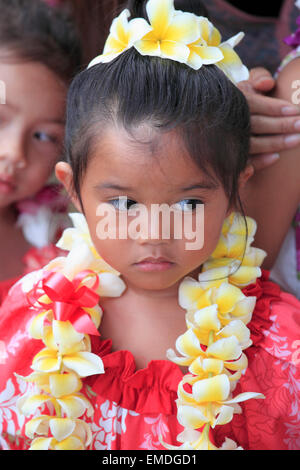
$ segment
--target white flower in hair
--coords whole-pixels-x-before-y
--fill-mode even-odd
[[[225,42],[221,42],[222,38],[220,33],[206,17],[199,17],[198,20],[200,31],[200,36],[195,43],[189,44],[190,54],[188,60],[188,65],[197,70],[204,65],[216,64],[234,83],[249,79],[249,72],[246,66],[244,66],[234,49],[244,37],[244,33],[240,33]]]
[[[126,8],[113,22],[104,49],[103,54],[97,57],[90,63],[89,67],[102,62],[110,62],[123,52],[133,47],[143,56],[154,56],[173,60],[187,65],[198,71],[203,65],[216,65],[235,83],[249,79],[249,72],[247,68],[242,62],[234,49],[244,37],[244,33],[239,33],[225,42],[221,42],[222,38],[220,33],[206,17],[199,17],[192,13],[175,10],[174,5],[174,0],[149,0],[146,4],[146,10],[149,22],[142,18],[136,18],[129,21],[130,13]]]
[[[171,59],[186,64],[190,53],[188,46],[199,38],[199,30],[197,18],[194,14],[174,10],[174,0],[167,0],[163,2],[160,0],[149,0],[146,5],[146,9],[151,26],[151,31],[139,41],[133,45],[141,55],[156,56]]]
[[[111,61],[127,50],[131,48],[136,41],[140,39],[152,29],[146,21],[146,20],[140,18],[134,19],[128,22],[128,18],[130,17],[130,13],[128,9],[125,9],[118,17],[114,19],[110,29],[110,33],[105,45],[103,53],[92,60],[88,67],[89,68],[100,63],[106,63]]]
[[[216,64],[234,83],[239,83],[240,81],[249,80],[249,73],[248,69],[242,62],[238,55],[234,50],[234,49],[241,41],[244,37],[244,33],[241,32],[236,35],[220,45],[220,48],[224,56],[223,60]]]

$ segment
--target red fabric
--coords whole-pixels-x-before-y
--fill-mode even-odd
[[[22,275],[17,277],[0,282],[0,305],[2,304],[11,287],[20,279],[25,275],[33,271],[40,269],[47,264],[56,257],[61,256],[65,253],[54,245],[50,245],[42,248],[31,248],[23,258],[24,269]]]
[[[245,295],[257,295],[257,304],[250,326],[253,344],[246,352],[249,362],[248,368],[232,395],[247,391],[264,393],[265,400],[250,400],[242,404],[242,414],[235,414],[232,422],[225,426],[216,427],[213,431],[213,440],[220,447],[227,436],[246,449],[252,450],[261,449],[300,449],[299,402],[299,330],[300,302],[291,295],[282,293],[278,287],[268,280],[268,273],[264,272],[262,278],[244,290]],[[159,441],[160,435],[165,442],[176,444],[176,436],[183,430],[176,419],[176,408],[177,386],[182,377],[182,373],[178,366],[168,361],[151,361],[145,369],[136,371],[134,357],[129,351],[111,352],[111,341],[92,337],[92,351],[102,357],[106,374],[86,378],[84,392],[94,406],[95,411],[91,424],[93,434],[92,449],[164,449]],[[29,338],[27,329],[32,317],[23,289],[27,291],[41,276],[41,270],[26,277],[13,288],[0,309],[0,338],[2,342],[2,364],[0,372],[0,426],[3,447],[13,449],[27,449],[31,443],[24,437],[24,429],[27,419],[17,413],[16,400],[26,392],[30,386],[17,379],[12,372],[28,375],[33,356],[42,348],[42,343]]]
[[[10,279],[4,281],[0,281],[0,305],[2,304],[11,287],[23,276],[19,276],[21,277],[18,277]]]

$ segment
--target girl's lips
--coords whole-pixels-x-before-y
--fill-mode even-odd
[[[175,264],[169,261],[156,261],[144,260],[144,261],[137,263],[135,263],[135,266],[140,270],[146,272],[165,271],[171,268],[171,267]]]
[[[0,179],[0,194],[8,194],[12,193],[15,189],[15,185],[11,182]]]

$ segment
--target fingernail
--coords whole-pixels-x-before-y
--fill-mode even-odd
[[[295,122],[294,126],[295,130],[300,131],[300,120],[299,120]]]
[[[270,163],[270,164],[275,162],[276,161],[280,158],[280,154],[279,153],[275,153],[270,155],[265,156],[265,161],[266,163]]]
[[[285,138],[285,142],[288,147],[293,147],[299,144],[300,144],[300,135],[298,134],[296,135],[292,135],[288,136]]]
[[[266,81],[272,81],[272,82],[274,81],[273,78],[268,75],[264,76],[262,76],[256,80],[255,84],[258,85]]]
[[[293,115],[300,114],[300,108],[299,108],[295,106],[287,106],[282,108],[282,114],[285,115]]]

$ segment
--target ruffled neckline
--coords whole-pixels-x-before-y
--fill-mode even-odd
[[[143,414],[156,414],[163,413],[169,415],[175,415],[177,410],[176,403],[178,384],[183,377],[183,373],[179,366],[167,360],[151,360],[146,367],[137,370],[134,356],[130,351],[126,350],[112,351],[112,339],[102,340],[100,338],[92,337],[92,352],[100,356],[103,362],[105,375],[91,376],[85,382],[92,387],[93,391],[103,397],[106,397],[120,406]]]

